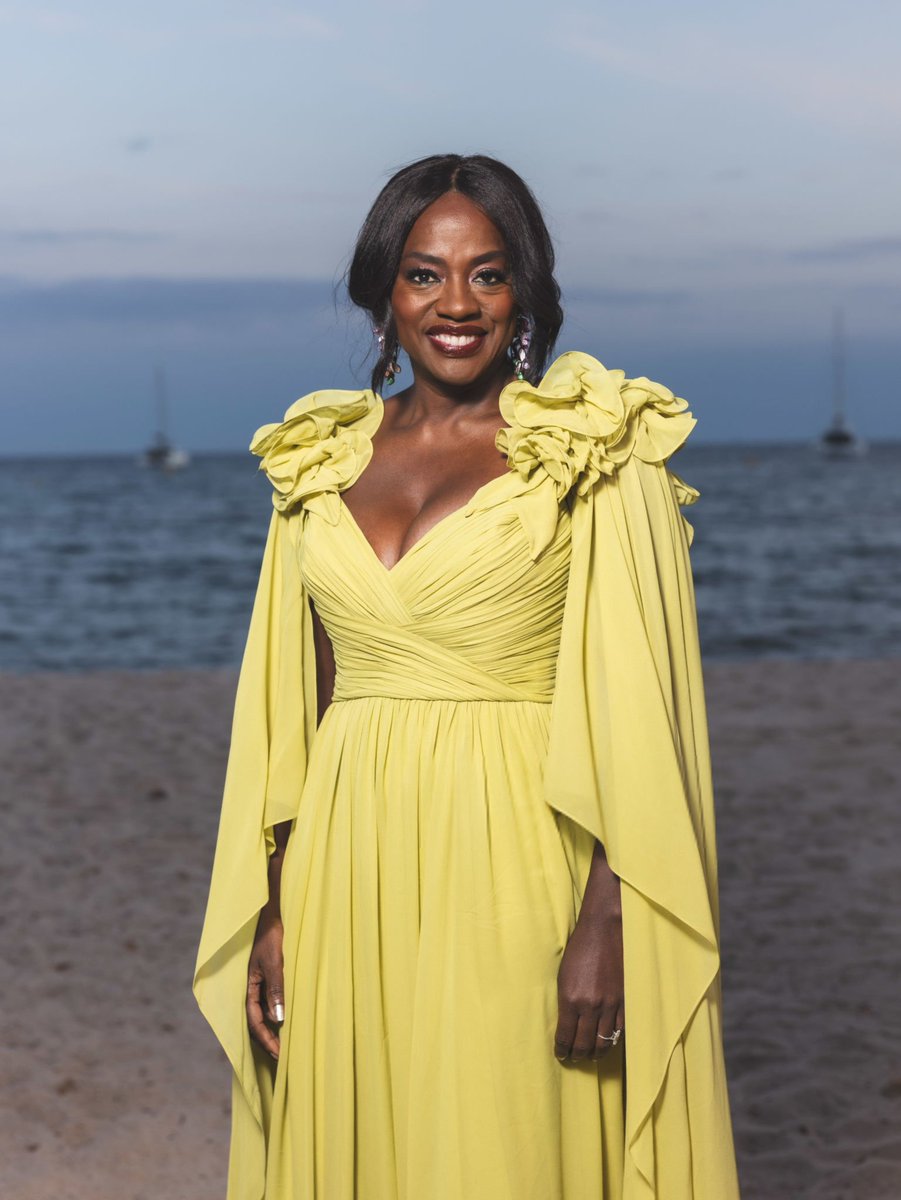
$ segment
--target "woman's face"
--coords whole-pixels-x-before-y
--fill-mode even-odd
[[[512,289],[506,247],[499,231],[479,207],[460,193],[449,192],[430,205],[415,222],[405,243],[391,299],[399,343],[409,356],[416,375],[445,385],[468,386],[495,375],[511,373],[505,355],[515,333],[517,311]]]

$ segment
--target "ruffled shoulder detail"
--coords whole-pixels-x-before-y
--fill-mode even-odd
[[[537,385],[518,380],[504,387],[499,403],[502,416],[509,424],[496,435],[496,447],[507,454],[509,466],[527,480],[540,470],[553,480],[558,500],[572,492],[585,497],[601,476],[614,474],[632,455],[648,463],[663,463],[683,444],[696,423],[685,401],[664,386],[643,377],[628,380],[622,370],[607,370],[598,360],[583,352],[567,352],[557,358]],[[680,504],[692,504],[700,493],[673,475]]]
[[[261,457],[259,469],[265,471],[274,488],[273,506],[283,513],[299,504],[324,516],[333,524],[339,519],[338,493],[350,486],[359,476],[372,456],[372,436],[383,418],[383,401],[377,393],[367,390],[322,390],[303,396],[289,407],[282,422],[264,425],[256,431],[250,445],[251,452]]]

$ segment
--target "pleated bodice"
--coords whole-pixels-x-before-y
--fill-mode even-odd
[[[430,530],[389,570],[379,560],[345,504],[335,528],[313,513],[306,516],[299,568],[332,643],[336,664],[335,701],[367,696],[404,698],[551,702],[570,560],[569,515],[564,504],[554,538],[535,562],[516,511],[500,499],[508,480],[501,478],[480,490],[480,498],[495,502],[468,505],[451,513]],[[347,543],[347,553],[336,552],[335,537]]]

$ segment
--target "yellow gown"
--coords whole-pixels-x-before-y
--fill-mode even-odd
[[[664,465],[696,424],[684,401],[646,378],[628,379],[584,353],[559,356],[538,385],[514,381],[502,391],[497,442],[510,468],[428,532],[389,570],[379,561],[340,496],[367,466],[384,404],[372,391],[320,391],[297,400],[280,423],[259,429],[252,445],[274,487],[273,510],[238,688],[216,855],[194,982],[195,996],[234,1067],[228,1200],[733,1200],[738,1194],[722,1051],[715,844],[709,752],[689,550],[692,530],[679,510],[699,495]],[[560,1064],[553,1055],[558,963],[578,913],[596,837],[622,881],[627,1035],[600,1063]],[[278,1065],[249,1040],[244,1014],[247,965],[259,909],[265,903],[274,824],[293,820],[282,876],[286,1004]],[[335,646],[335,694],[318,729],[310,596]]]

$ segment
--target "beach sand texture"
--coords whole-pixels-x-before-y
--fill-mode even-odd
[[[211,864],[236,678],[232,671],[1,675],[2,951],[4,1018],[0,1128],[0,1196],[10,1200],[223,1200],[229,1101],[227,1067],[190,994],[190,982]],[[718,807],[728,1064],[744,1200],[894,1200],[901,1195],[901,1008],[898,1004],[901,812],[901,662],[762,662],[709,665],[706,671]]]

